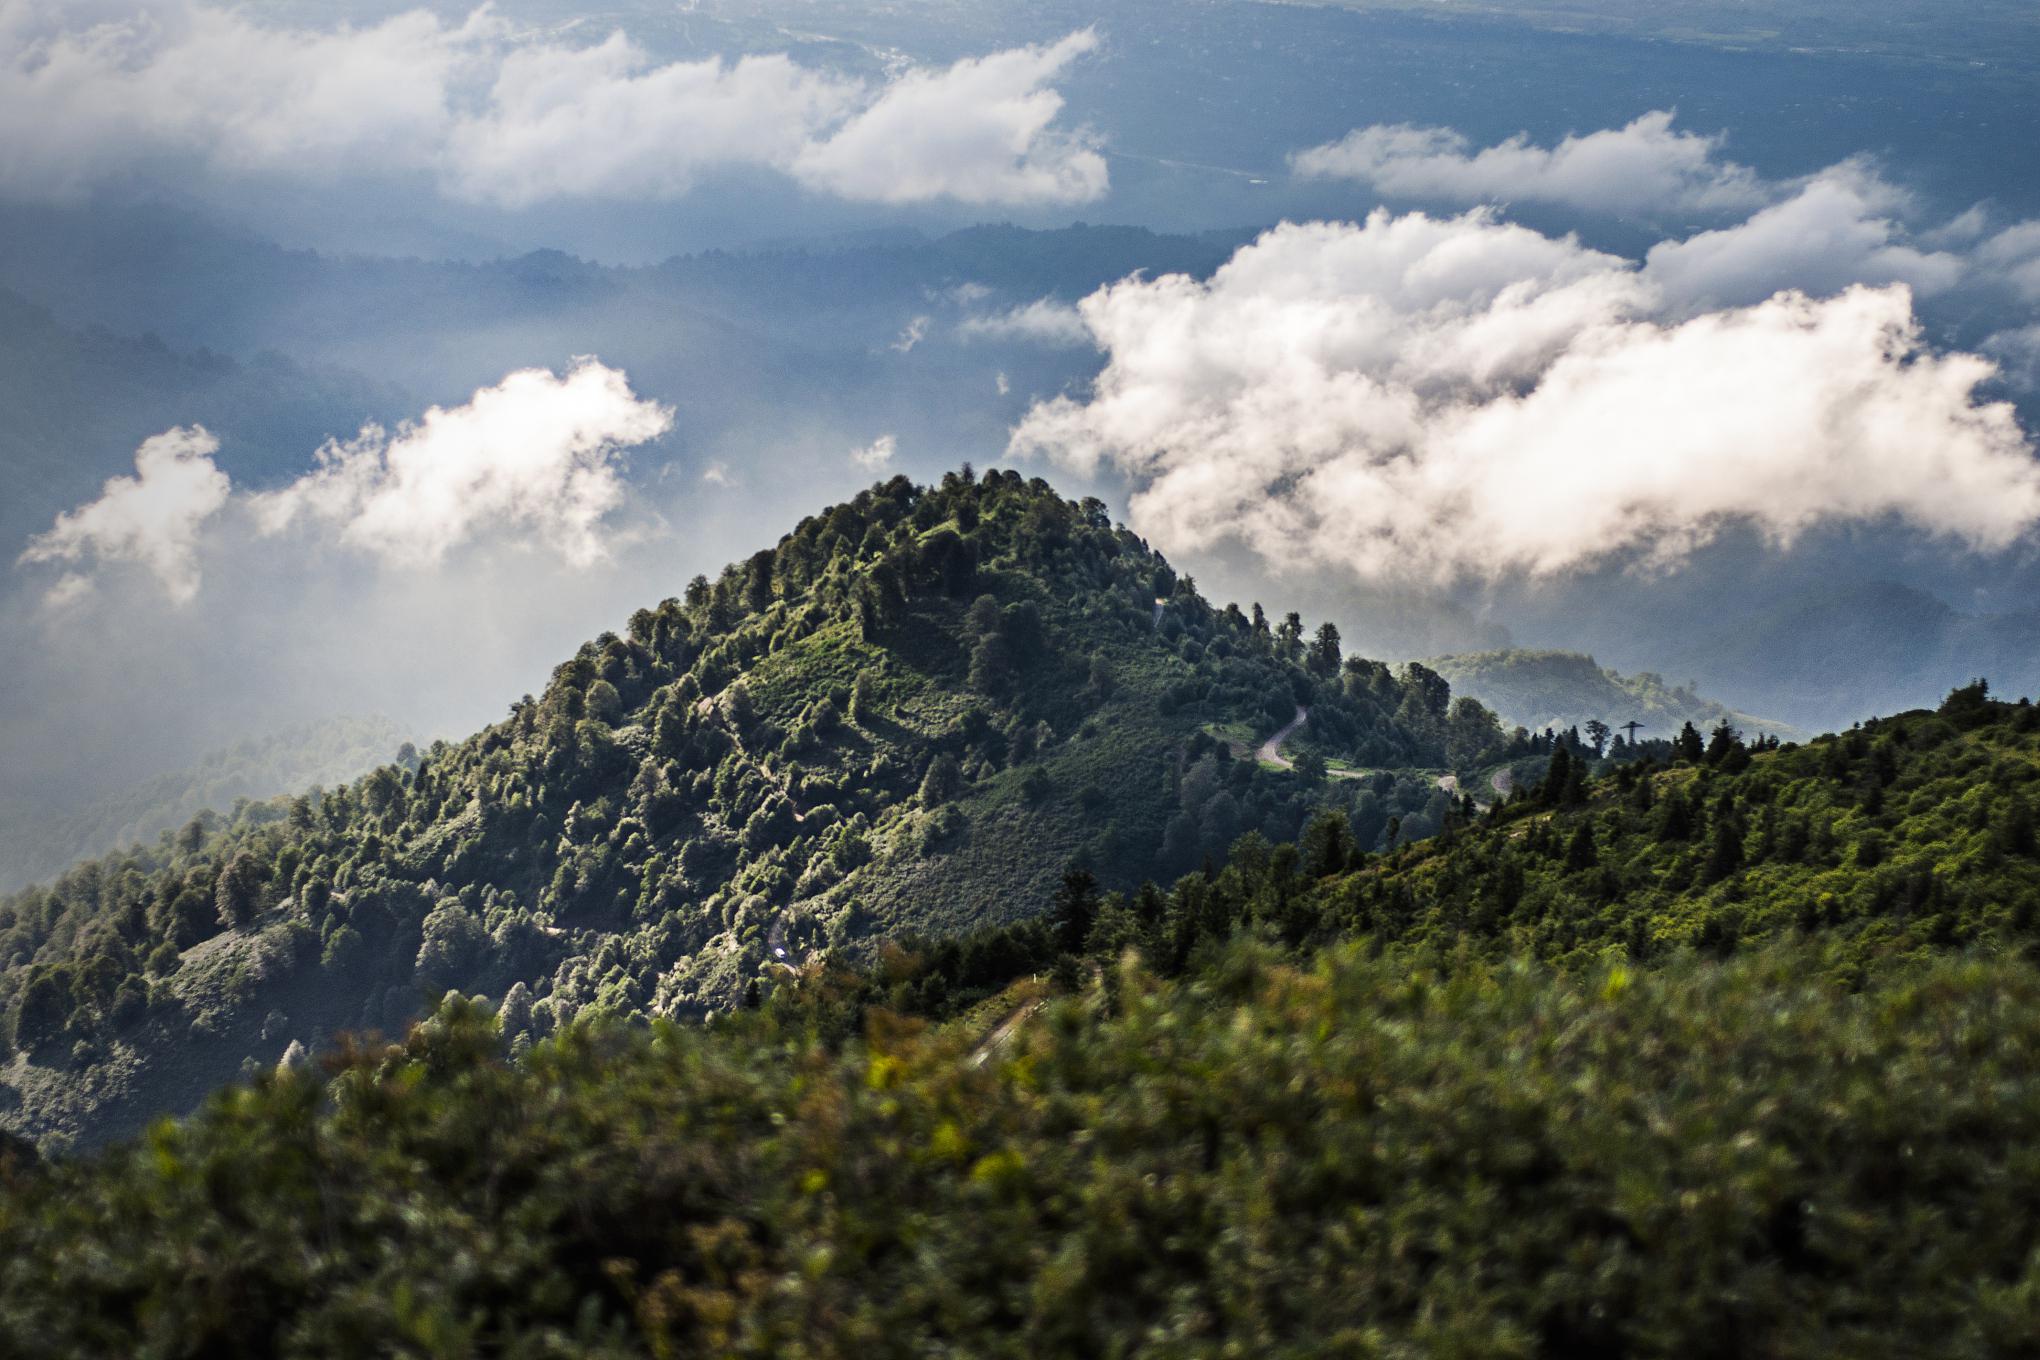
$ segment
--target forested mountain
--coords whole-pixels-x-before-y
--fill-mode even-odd
[[[2016,1355],[2033,1335],[2040,1228],[2015,1208],[2040,1192],[2040,974],[2034,966],[2040,713],[1969,687],[1944,704],[1800,747],[1744,744],[1725,730],[1590,778],[1561,746],[1542,787],[1386,855],[1358,851],[1339,815],[1318,816],[1296,846],[1245,839],[1226,865],[1161,890],[1102,894],[1086,872],[1065,874],[1047,917],[890,953],[861,972],[818,963],[776,974],[761,1010],[701,1027],[582,1021],[534,1044],[528,1006],[450,1000],[402,1044],[349,1048],[321,1068],[292,1059],[138,1143],[83,1161],[43,1165],[23,1146],[0,1158],[0,1322],[28,1354],[239,1352],[330,1356],[403,1347],[528,1355],[1233,1354],[1810,1355]]]
[[[1579,728],[1596,719],[1614,728],[1632,721],[1641,724],[1640,739],[1667,739],[1688,723],[1704,729],[1725,721],[1752,736],[1769,735],[1795,739],[1803,734],[1787,725],[1741,713],[1696,693],[1691,685],[1672,686],[1654,672],[1626,675],[1599,666],[1592,656],[1578,652],[1513,648],[1438,657],[1424,663],[1447,680],[1456,692],[1473,697],[1494,711],[1504,723],[1534,730]]]
[[[94,798],[74,807],[42,801],[0,808],[0,890],[11,890],[54,877],[80,860],[121,847],[150,842],[204,813],[232,810],[240,800],[263,799],[349,781],[395,758],[407,766],[416,760],[401,753],[406,744],[404,730],[388,718],[339,718],[295,726],[209,753],[189,767],[154,776],[117,793]]]
[[[1072,503],[1012,472],[966,473],[925,491],[901,477],[804,521],[783,540],[588,644],[495,727],[328,792],[244,806],[232,817],[79,868],[0,904],[0,1006],[14,1058],[0,1078],[16,1127],[100,1139],[187,1104],[241,1068],[348,1029],[401,1029],[428,995],[447,988],[513,998],[542,1036],[584,1013],[691,1016],[736,1004],[764,970],[823,949],[866,950],[905,931],[948,932],[1040,914],[1065,864],[1087,864],[1108,887],[1179,875],[1220,859],[1242,832],[1293,840],[1314,810],[1334,806],[1374,846],[1429,833],[1451,806],[1439,776],[1518,757],[1491,715],[1428,672],[1342,657],[1336,631],[1211,605],[1095,502]],[[1293,772],[1239,757],[1307,706],[1309,750]]]

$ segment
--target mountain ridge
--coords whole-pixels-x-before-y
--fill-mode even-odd
[[[442,988],[520,996],[545,1033],[583,1013],[695,1015],[736,1005],[762,971],[818,950],[867,950],[907,932],[949,933],[1039,913],[1071,860],[1118,888],[1218,861],[1243,830],[1291,840],[1316,808],[1332,802],[1377,840],[1430,834],[1452,806],[1431,772],[1520,757],[1491,715],[1426,671],[1342,657],[1335,629],[1306,639],[1301,621],[1214,607],[1096,501],[1067,502],[1042,480],[966,469],[925,490],[899,477],[804,521],[789,535],[584,646],[502,722],[323,795],[248,806],[236,819],[81,867],[0,907],[0,1004],[17,1054],[0,1078],[22,1127],[106,1137],[283,1051],[349,1029],[401,1028]],[[1314,754],[1370,768],[1367,779],[1320,780],[1231,758],[1229,733],[1265,737],[1308,700]]]

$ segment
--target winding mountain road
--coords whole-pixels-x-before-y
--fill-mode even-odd
[[[1282,746],[1296,731],[1308,722],[1309,707],[1298,705],[1294,718],[1265,741],[1254,753],[1258,760],[1284,770],[1293,770],[1295,764],[1281,753]],[[1456,773],[1445,773],[1435,777],[1435,786],[1456,798],[1461,792]],[[1326,769],[1327,776],[1334,779],[1355,779],[1367,777],[1372,771],[1350,769]],[[1502,771],[1493,778],[1496,791],[1506,798],[1508,789],[1504,781],[1508,771]],[[1476,809],[1485,813],[1489,805],[1475,801]]]
[[[1294,718],[1270,737],[1256,752],[1257,759],[1285,770],[1292,770],[1295,764],[1281,753],[1281,747],[1296,731],[1308,722],[1309,709],[1299,704]],[[1327,776],[1336,779],[1354,779],[1366,777],[1370,771],[1343,769],[1327,769]]]

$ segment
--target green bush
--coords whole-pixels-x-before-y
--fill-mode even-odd
[[[341,1053],[332,1080],[287,1070],[216,1098],[198,1117],[95,1159],[30,1170],[0,1195],[0,1329],[14,1354],[999,1355],[1551,1355],[1983,1356],[2020,1354],[2040,1313],[2040,1158],[2040,976],[2026,965],[1950,960],[1849,993],[1809,982],[1797,950],[1635,974],[1622,966],[1568,979],[1523,966],[1427,970],[1342,949],[1299,971],[1237,946],[1185,984],[1117,971],[1090,1000],[1059,1002],[1017,1029],[989,1063],[970,1061],[971,1033],[880,1022],[836,1055],[789,1038],[772,1013],[710,1029],[575,1029],[509,1065],[486,1014],[459,1000],[395,1051]]]

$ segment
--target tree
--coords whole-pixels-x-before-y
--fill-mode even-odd
[[[1743,829],[1733,817],[1717,819],[1714,828],[1712,841],[1703,871],[1703,881],[1709,884],[1718,882],[1730,876],[1741,866],[1743,858]]]
[[[1740,736],[1724,718],[1713,728],[1704,752],[1704,760],[1711,765],[1721,765],[1734,752],[1742,750],[1743,744]]]
[[[775,553],[769,548],[754,553],[747,561],[744,584],[744,604],[752,614],[764,613],[771,607],[774,596],[774,579]]]
[[[1352,864],[1358,849],[1346,818],[1337,812],[1328,810],[1315,815],[1306,828],[1301,844],[1304,871],[1309,877],[1322,878],[1342,872]]]
[[[1300,658],[1303,650],[1303,626],[1299,612],[1291,611],[1285,615],[1283,621],[1276,629],[1275,638],[1278,654],[1285,659],[1294,660]]]
[[[1586,738],[1596,758],[1601,758],[1605,753],[1612,730],[1608,724],[1597,717],[1586,722],[1584,730]]]
[[[1667,793],[1659,805],[1655,837],[1661,842],[1676,842],[1688,840],[1695,830],[1692,807],[1682,791],[1676,788]]]
[[[1088,671],[1088,687],[1098,700],[1102,701],[1110,697],[1114,688],[1114,679],[1111,665],[1102,651],[1093,654]]]
[[[1691,763],[1698,763],[1703,759],[1704,749],[1702,738],[1691,722],[1686,721],[1674,741],[1674,753],[1676,758]]]
[[[1306,784],[1314,785],[1322,783],[1327,777],[1328,769],[1324,756],[1314,747],[1305,747],[1297,756],[1293,763],[1293,773]]]
[[[1002,610],[996,597],[988,593],[979,595],[965,613],[965,627],[970,634],[980,638],[999,631],[1002,623]]]
[[[430,987],[448,987],[465,980],[479,965],[489,940],[479,919],[455,898],[442,900],[425,918],[422,929],[422,943],[414,964],[420,980]]]
[[[1417,662],[1410,662],[1403,667],[1400,678],[1405,688],[1411,691],[1418,703],[1420,710],[1434,718],[1441,718],[1447,713],[1451,698],[1450,683],[1443,676]]]
[[[1329,678],[1337,675],[1341,663],[1340,634],[1335,624],[1328,620],[1319,626],[1308,656],[1308,667],[1314,674]]]
[[[1098,884],[1094,876],[1084,868],[1073,866],[1066,869],[1051,905],[1050,919],[1058,947],[1063,953],[1073,955],[1081,953],[1097,917],[1099,902]]]
[[[1565,866],[1568,872],[1576,872],[1596,867],[1599,861],[1591,824],[1583,820],[1576,829],[1567,847],[1565,858]]]
[[[622,704],[620,696],[614,685],[604,679],[597,679],[587,689],[585,705],[588,716],[607,725],[614,725],[622,713]]]
[[[924,806],[932,808],[951,801],[962,791],[962,779],[960,766],[954,755],[943,751],[930,761],[919,789],[919,799]]]
[[[981,636],[972,652],[967,682],[971,689],[986,695],[1002,695],[1012,681],[1012,667],[1004,638],[995,632]]]
[[[1452,700],[1446,722],[1446,755],[1449,762],[1456,766],[1470,765],[1491,749],[1501,744],[1503,737],[1499,722],[1494,714],[1470,696],[1461,696]]]
[[[71,1008],[69,992],[60,976],[52,969],[44,968],[35,972],[21,992],[15,1014],[15,1045],[24,1052],[32,1052],[62,1034]]]
[[[1550,805],[1564,807],[1581,805],[1585,800],[1585,789],[1581,764],[1574,759],[1568,747],[1561,742],[1553,748],[1540,792],[1545,802]]]
[[[331,973],[345,973],[358,966],[367,953],[362,935],[351,925],[340,925],[326,940],[321,953],[321,967]]]
[[[869,668],[859,670],[852,684],[849,712],[853,720],[861,724],[868,724],[875,715],[874,704],[876,693],[876,677]]]
[[[228,927],[238,927],[253,919],[259,909],[260,865],[249,852],[243,851],[236,854],[221,873],[215,892],[214,906],[219,919]]]

